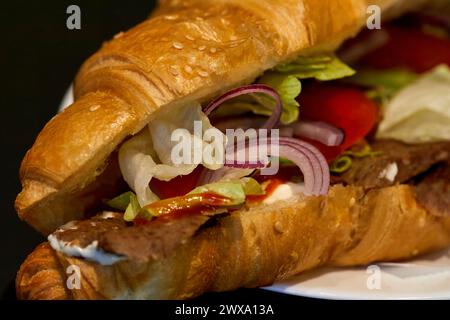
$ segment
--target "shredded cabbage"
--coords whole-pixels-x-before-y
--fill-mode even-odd
[[[168,181],[180,175],[188,175],[196,168],[198,164],[202,164],[209,169],[216,170],[223,166],[223,161],[218,160],[216,163],[204,162],[204,158],[194,159],[194,152],[202,154],[205,148],[212,148],[217,141],[204,141],[201,137],[194,135],[194,121],[201,121],[202,125],[202,136],[205,131],[209,129],[214,129],[209,120],[201,111],[201,106],[197,104],[169,110],[165,113],[160,115],[157,119],[150,122],[141,132],[124,143],[119,150],[119,163],[122,174],[125,180],[133,191],[135,191],[140,205],[144,206],[160,199],[150,190],[149,186],[150,180],[154,177],[160,180]],[[193,150],[191,161],[187,164],[175,164],[171,158],[171,153],[174,147],[178,143],[171,140],[171,136],[174,129],[185,128],[187,137],[198,143],[192,143]],[[217,128],[216,135],[222,135],[224,144],[226,137]]]
[[[383,119],[380,124],[376,136],[378,138],[390,138],[410,143],[419,143],[446,140],[450,140],[450,68],[445,65],[441,65],[422,75],[414,82],[397,93],[389,103],[385,107],[383,111],[384,115]]]

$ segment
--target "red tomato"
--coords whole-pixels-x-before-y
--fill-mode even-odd
[[[319,148],[326,158],[330,161],[337,157],[342,151],[350,147],[365,137],[374,127],[377,122],[379,109],[377,105],[362,92],[352,88],[326,84],[322,83],[314,83],[304,89],[299,97],[300,109],[300,118],[326,122],[343,130],[345,134],[344,142],[339,146],[335,147],[328,147],[318,142],[306,139]]]
[[[203,168],[200,164],[191,174],[183,176],[179,176],[169,181],[162,181],[154,178],[150,182],[150,188],[156,195],[162,199],[170,198],[185,195],[196,187],[199,177],[199,176]]]
[[[362,63],[371,67],[381,69],[397,68],[404,67],[420,73],[428,70],[442,63],[450,66],[450,40],[436,37],[422,32],[416,29],[411,29],[391,26],[383,29],[389,36],[388,42],[384,45],[371,52],[362,58]]]

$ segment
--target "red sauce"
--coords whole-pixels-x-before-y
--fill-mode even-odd
[[[164,221],[176,219],[190,215],[206,214],[209,212],[214,212],[219,207],[226,206],[230,199],[226,197],[213,193],[196,194],[172,197],[155,202],[143,208],[145,209],[134,219],[134,225],[143,225],[147,224],[155,218],[159,221]],[[277,175],[266,176],[262,175],[253,176],[257,181],[265,185],[265,195],[247,196],[246,198],[247,202],[252,203],[260,202],[272,194],[278,186],[300,176],[300,171],[298,167],[294,166],[281,166]],[[231,212],[234,208],[229,208]]]
[[[267,184],[265,190],[265,194],[261,195],[247,196],[246,200],[249,202],[260,202],[262,201],[268,197],[274,192],[277,187],[284,183],[288,181],[289,180],[282,179],[277,177],[273,177],[265,181]]]
[[[286,182],[295,180],[295,178],[299,179],[302,175],[300,169],[295,165],[288,165],[284,166],[280,166],[278,171],[276,175],[256,175],[252,177],[260,183],[262,183],[268,180],[277,179],[282,180]]]
[[[229,203],[230,199],[214,193],[202,193],[170,198],[155,202],[143,208],[143,211],[138,215],[134,221],[136,225],[146,224],[151,221],[151,218],[155,217],[159,220],[171,220],[180,218],[189,215],[206,214],[209,212],[214,212],[218,207],[226,205]],[[146,217],[146,213],[148,213],[148,217]]]

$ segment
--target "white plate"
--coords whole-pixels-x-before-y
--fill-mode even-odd
[[[65,93],[61,102],[58,108],[58,111],[61,111],[68,106],[73,103],[74,98],[73,97],[73,85],[72,83]]]
[[[450,249],[446,250],[403,263],[381,263],[367,267],[353,268],[323,268],[306,273],[264,288],[271,291],[307,297],[333,299],[450,299]]]
[[[264,289],[281,293],[307,297],[331,299],[450,299],[450,249],[404,263],[382,263],[368,267],[352,268],[323,268],[309,272],[275,284]],[[60,111],[73,102],[72,86],[70,86],[61,102],[59,109]]]

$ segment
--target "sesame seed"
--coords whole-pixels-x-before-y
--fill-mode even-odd
[[[115,39],[119,38],[123,36],[124,32],[121,32],[117,33],[115,36],[114,34],[114,39]]]
[[[165,14],[164,19],[169,20],[175,20],[179,18],[179,16],[175,14],[176,15],[166,15]]]
[[[352,197],[349,202],[349,205],[352,206],[354,205],[356,201],[354,197]]]
[[[170,73],[175,76],[177,76],[179,73],[176,67],[177,66],[171,66],[170,69]]]
[[[173,45],[174,48],[178,49],[182,49],[184,48],[183,44],[182,44],[178,42],[174,42]]]
[[[208,72],[204,71],[200,71],[198,72],[201,77],[207,77],[209,75]]]
[[[202,51],[206,49],[206,46],[201,46],[197,48],[199,49],[197,50]]]
[[[281,222],[279,221],[277,221],[276,223],[275,221],[274,228],[277,232],[282,233],[284,232],[284,229]]]
[[[94,106],[90,106],[89,111],[93,112],[94,111],[98,110],[100,107],[100,105],[92,105]]]

